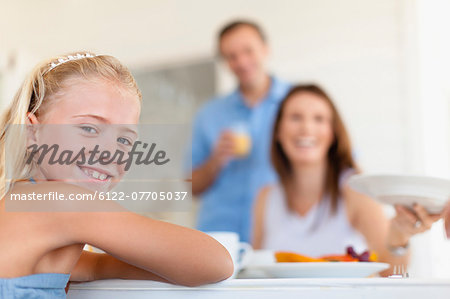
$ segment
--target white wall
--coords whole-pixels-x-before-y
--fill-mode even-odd
[[[417,94],[420,125],[416,133],[421,141],[417,145],[423,154],[423,173],[433,176],[450,177],[450,67],[450,41],[448,37],[450,26],[450,20],[447,15],[450,10],[450,2],[446,0],[419,0],[417,4],[417,71]],[[413,258],[416,269],[412,269],[425,276],[431,276],[450,277],[450,244],[442,232],[442,223],[437,223],[429,233],[418,237],[413,240],[415,247]],[[419,258],[428,255],[428,259]]]
[[[24,74],[37,61],[52,55],[80,49],[87,49],[116,56],[130,66],[171,64],[214,55],[216,33],[220,25],[234,17],[249,17],[259,22],[266,28],[272,48],[270,67],[277,75],[292,81],[314,81],[323,85],[334,98],[344,117],[352,135],[358,159],[366,172],[398,172],[435,174],[449,176],[449,128],[439,131],[440,140],[429,133],[449,119],[448,100],[439,99],[429,94],[436,65],[429,67],[433,57],[432,41],[426,40],[435,28],[441,28],[439,24],[426,27],[443,4],[436,6],[436,1],[406,0],[382,0],[372,1],[350,0],[280,0],[276,1],[238,0],[217,1],[197,0],[110,1],[102,0],[93,1],[81,0],[12,1],[0,0],[0,69],[4,74],[1,105],[11,98]],[[230,90],[233,82],[228,72],[222,68],[218,71],[220,91]],[[422,258],[431,247],[422,247]],[[10,61],[15,57],[16,66]]]
[[[332,0],[272,1],[237,0],[225,1],[125,1],[126,5],[111,5],[109,1],[25,1],[3,2],[0,28],[3,41],[0,46],[1,55],[10,55],[17,50],[19,54],[18,62],[24,65],[19,72],[27,69],[35,62],[45,57],[78,49],[91,49],[100,53],[111,53],[132,66],[143,64],[162,64],[176,60],[181,61],[203,56],[211,56],[215,47],[215,34],[220,25],[235,16],[247,16],[260,22],[267,30],[273,50],[270,66],[275,73],[291,81],[312,80],[322,84],[333,96],[344,115],[353,137],[359,160],[366,171],[380,171],[403,172],[416,168],[409,158],[407,116],[403,111],[409,100],[405,95],[404,69],[402,57],[405,49],[402,24],[403,14],[403,1],[397,0],[368,1],[344,0],[337,2]],[[8,99],[16,88],[15,81],[7,84]]]

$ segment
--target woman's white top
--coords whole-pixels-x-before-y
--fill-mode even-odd
[[[345,254],[347,246],[352,246],[358,253],[367,250],[367,244],[365,238],[356,230],[352,226],[349,221],[347,214],[345,201],[341,198],[338,199],[336,212],[332,213],[330,197],[324,197],[321,201],[311,208],[309,212],[303,217],[294,211],[288,209],[284,192],[281,185],[276,185],[269,191],[266,203],[264,225],[264,233],[262,249],[278,251],[290,251],[309,256],[316,257],[333,254]],[[341,176],[340,185],[354,172],[347,171]]]

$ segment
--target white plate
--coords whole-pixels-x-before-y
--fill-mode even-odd
[[[389,268],[389,264],[373,262],[297,262],[293,263],[275,263],[263,265],[250,265],[245,269],[251,272],[260,271],[264,272],[268,277],[279,278],[364,278]]]
[[[397,175],[357,175],[350,178],[348,185],[357,191],[370,196],[383,203],[394,205],[397,204],[411,207],[416,203],[422,205],[431,213],[440,213],[444,207],[446,203],[450,198],[450,180],[428,177]]]

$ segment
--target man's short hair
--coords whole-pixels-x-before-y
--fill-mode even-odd
[[[266,42],[266,35],[265,33],[259,25],[251,21],[247,20],[235,20],[225,25],[219,32],[218,39],[218,41],[219,45],[221,41],[225,35],[233,31],[238,28],[243,26],[247,26],[253,28],[264,42]]]

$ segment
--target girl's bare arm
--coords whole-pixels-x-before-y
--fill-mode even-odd
[[[73,212],[55,213],[58,220],[59,241],[67,244],[82,243],[87,243],[103,250],[112,257],[102,256],[95,261],[97,269],[96,278],[111,278],[112,273],[116,273],[136,279],[151,279],[167,281],[177,284],[192,286],[220,281],[229,277],[233,272],[233,263],[227,250],[213,238],[199,231],[165,222],[155,220],[130,212],[125,211],[121,212]],[[89,192],[84,189],[67,184],[59,187],[53,186],[52,190],[58,189],[66,193]],[[101,202],[105,210],[120,210],[114,202]],[[83,258],[94,259],[84,254]],[[133,266],[128,268],[124,263]],[[145,273],[137,269],[143,270],[150,273]]]

